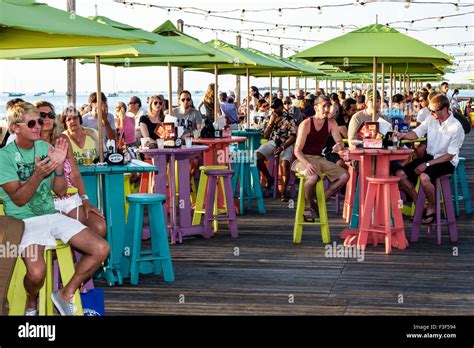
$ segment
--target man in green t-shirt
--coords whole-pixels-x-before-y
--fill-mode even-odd
[[[7,110],[7,119],[10,132],[16,135],[16,140],[0,150],[0,196],[4,203],[5,214],[23,220],[25,228],[19,250],[27,270],[24,283],[27,294],[26,315],[37,315],[36,305],[38,293],[44,282],[46,269],[43,250],[55,247],[57,238],[82,251],[83,255],[76,265],[75,272],[70,281],[61,289],[52,293],[51,298],[61,315],[73,315],[77,309],[72,300],[75,292],[95,271],[108,256],[109,246],[105,240],[78,221],[55,211],[51,189],[59,196],[66,194],[67,184],[64,174],[63,164],[67,154],[68,142],[59,137],[54,148],[40,139],[42,120],[39,116],[39,111],[30,103],[22,102],[14,105]]]

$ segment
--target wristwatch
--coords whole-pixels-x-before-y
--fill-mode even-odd
[[[88,195],[85,194],[80,196],[81,200],[85,201],[83,200],[89,200],[89,199]]]
[[[431,164],[428,162],[425,163],[426,167],[429,167]]]

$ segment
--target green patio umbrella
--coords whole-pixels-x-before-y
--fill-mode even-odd
[[[73,14],[30,0],[0,0],[0,49],[45,48],[80,46],[94,46],[124,44],[148,41],[131,33],[125,33],[113,28],[108,28],[91,22],[83,17]]]
[[[446,66],[452,64],[452,58],[438,50],[420,41],[400,33],[396,30],[387,26],[377,24],[373,24],[351,32],[310,48],[294,55],[294,57],[307,59],[311,61],[317,61],[332,64],[347,66],[363,64],[372,65],[373,73],[373,87],[376,89],[377,62],[387,64],[414,63],[426,63],[438,66]],[[375,120],[376,109],[374,110],[373,119]],[[374,92],[374,104],[376,95]]]

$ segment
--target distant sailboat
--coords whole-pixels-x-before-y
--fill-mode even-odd
[[[20,97],[26,95],[23,93],[9,92],[8,95],[10,97]]]
[[[117,97],[120,95],[118,93],[114,92],[115,93],[110,93],[106,96],[109,97]]]
[[[54,89],[51,90],[47,92],[50,93],[54,96],[56,92]]]

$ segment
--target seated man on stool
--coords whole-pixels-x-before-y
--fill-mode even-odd
[[[54,248],[58,239],[80,250],[83,254],[70,281],[63,288],[52,293],[51,298],[61,315],[73,315],[77,309],[71,301],[75,292],[96,270],[107,257],[109,252],[109,247],[106,241],[96,232],[74,219],[55,211],[51,189],[59,196],[66,194],[67,186],[63,167],[68,147],[67,141],[61,138],[57,139],[54,149],[49,143],[40,140],[40,133],[43,122],[39,115],[39,110],[30,103],[22,102],[16,104],[7,110],[7,119],[10,132],[16,135],[16,139],[0,150],[0,198],[4,201],[5,214],[23,220],[25,227],[23,236],[19,247],[27,272],[24,279],[24,284],[27,295],[26,310],[25,315],[36,315],[37,298],[44,281],[46,273],[44,250]]]
[[[396,171],[396,175],[400,177],[400,183],[403,188],[415,203],[417,194],[414,185],[419,175],[420,183],[426,195],[428,202],[422,223],[432,223],[435,219],[435,180],[440,177],[448,174],[452,174],[459,161],[459,152],[464,140],[464,131],[462,125],[453,115],[449,108],[450,104],[448,98],[440,93],[431,99],[429,105],[429,109],[431,116],[423,121],[416,129],[407,133],[398,133],[399,139],[406,139],[413,140],[427,135],[428,141],[426,154],[421,158],[417,158],[402,168]]]
[[[322,151],[326,144],[328,138],[331,134],[335,142],[332,151],[337,152],[343,149],[344,146],[336,120],[327,118],[330,112],[331,102],[328,96],[321,96],[315,102],[315,116],[310,117],[303,121],[299,127],[294,153],[297,159],[293,163],[292,170],[304,175],[306,179],[304,190],[306,204],[304,215],[305,222],[314,222],[315,220],[311,213],[311,207],[317,211],[317,205],[313,200],[313,196],[315,192],[315,186],[321,174],[325,174],[331,184],[325,192],[326,201],[330,197],[348,181],[349,175],[347,171],[336,164],[325,159],[322,155]]]

